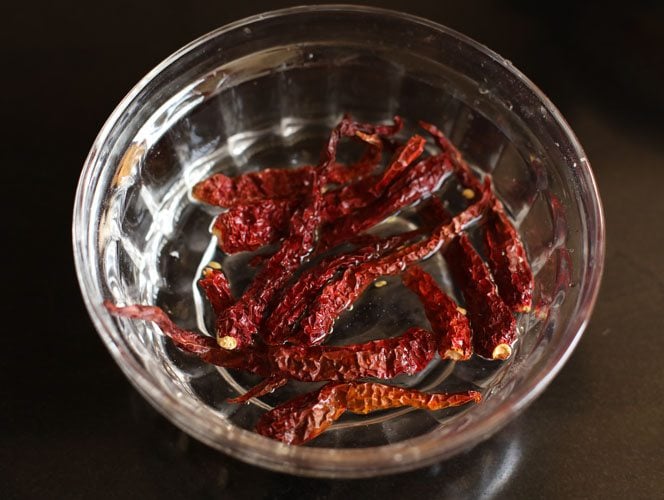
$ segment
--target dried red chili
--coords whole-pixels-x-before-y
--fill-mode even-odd
[[[287,233],[291,216],[298,206],[297,198],[289,199],[268,199],[236,205],[228,211],[218,216],[213,226],[213,232],[218,236],[221,249],[228,253],[234,253],[240,251],[251,251],[276,241]],[[366,178],[337,190],[325,193],[321,215],[321,222],[331,222],[348,215],[352,215],[356,209],[368,205],[404,170],[423,152],[425,141],[421,136],[413,136],[396,154],[384,173],[370,178]],[[362,135],[366,141],[372,140],[370,136]],[[412,197],[417,197],[414,192]]]
[[[516,322],[509,309],[500,297],[487,267],[465,234],[462,234],[446,248],[445,255],[451,275],[463,294],[465,304],[473,331],[473,346],[476,353],[484,358],[503,360],[508,358],[512,351],[511,347],[516,338]]]
[[[473,173],[471,168],[463,158],[460,152],[448,138],[435,126],[420,120],[419,125],[424,129],[431,134],[434,139],[443,152],[449,156],[455,167],[455,172],[464,186],[478,192],[482,190],[481,182]]]
[[[418,266],[410,266],[402,277],[404,284],[418,295],[424,306],[427,317],[435,334],[438,338],[438,351],[442,359],[463,360],[469,359],[472,354],[472,334],[468,318],[462,313],[456,302],[443,292],[431,276]]]
[[[263,330],[263,339],[269,344],[278,345],[288,340],[293,328],[306,309],[313,301],[321,288],[341,270],[377,258],[383,254],[405,243],[418,235],[420,231],[414,231],[383,239],[369,236],[364,238],[368,243],[351,252],[327,258],[302,274],[294,284],[283,292],[278,303],[266,320]]]
[[[507,305],[515,312],[527,312],[531,311],[534,285],[534,280],[524,247],[516,230],[507,218],[500,202],[497,199],[494,203],[494,208],[488,216],[485,232],[485,241],[488,251],[488,263],[491,270],[500,295]]]
[[[322,189],[325,184],[329,170],[336,160],[336,150],[341,137],[353,136],[359,131],[371,134],[380,134],[399,128],[397,123],[393,126],[379,126],[358,124],[346,117],[332,132],[323,153],[321,163],[311,172],[309,184],[311,192],[292,216],[289,234],[275,254],[271,256],[240,299],[218,316],[216,326],[218,340],[221,346],[230,349],[252,345],[260,323],[267,307],[276,294],[286,283],[305,258],[312,250],[316,242],[316,233],[321,221],[320,216],[323,196]]]
[[[386,188],[419,157],[423,153],[426,143],[425,139],[418,135],[414,135],[408,140],[406,144],[399,148],[378,182],[373,186],[372,190],[373,194],[377,196]]]
[[[383,196],[353,213],[339,219],[326,228],[321,240],[320,249],[330,248],[359,233],[371,227],[396,212],[426,197],[439,188],[452,171],[452,167],[448,160],[446,155],[437,155],[425,159],[416,164],[390,185]]]
[[[245,403],[252,398],[257,398],[269,393],[270,393],[286,384],[288,379],[280,374],[272,375],[264,379],[246,392],[234,398],[228,398],[226,402],[239,404]]]
[[[516,331],[514,318],[498,293],[488,270],[462,230],[490,208],[486,234],[490,262],[501,292],[514,294],[513,307],[525,308],[532,296],[523,247],[500,202],[493,195],[488,176],[483,185],[444,134],[431,125],[423,124],[444,151],[411,165],[423,152],[425,140],[417,135],[396,150],[391,161],[381,174],[373,174],[389,137],[402,127],[397,117],[393,125],[360,124],[345,117],[331,134],[318,166],[289,170],[269,170],[232,179],[217,175],[195,187],[195,196],[232,208],[218,218],[213,227],[226,251],[252,250],[283,237],[280,248],[270,257],[237,303],[231,295],[229,283],[217,264],[206,269],[200,283],[217,315],[217,340],[178,328],[161,309],[149,306],[107,307],[114,314],[156,322],[178,347],[216,365],[246,371],[264,377],[260,383],[231,402],[243,402],[276,389],[291,379],[303,381],[337,381],[312,394],[299,397],[265,415],[258,426],[259,432],[296,444],[315,437],[345,411],[360,413],[406,405],[434,409],[480,399],[474,391],[459,395],[425,394],[407,389],[354,380],[364,377],[390,378],[423,370],[438,351],[443,358],[466,359],[471,355],[470,341],[481,356],[503,359],[509,355]],[[443,251],[467,304],[468,319],[427,273],[414,265],[403,275],[403,282],[421,298],[434,333],[421,328],[410,328],[401,336],[339,347],[318,345],[328,336],[337,317],[378,277],[398,274],[450,243]],[[435,197],[422,229],[385,239],[360,234],[387,216],[432,195],[454,170],[466,189],[464,195],[475,202],[452,219]],[[346,166],[336,163],[336,150],[341,137],[357,137],[369,145],[359,163]],[[322,251],[340,243],[354,243],[356,250],[324,259],[287,286],[298,267],[316,250]]]
[[[218,216],[213,224],[212,231],[218,239],[219,246],[225,253],[230,254],[242,251],[253,251],[267,244],[273,243],[288,233],[290,219],[300,203],[298,199],[265,199],[251,203],[236,205]]]
[[[509,220],[501,203],[495,196],[486,225],[485,241],[488,248],[488,263],[497,285],[501,297],[513,312],[529,312],[532,306],[532,295],[534,288],[534,278],[527,259],[526,251],[519,235]],[[434,125],[422,121],[418,124],[432,135],[441,149],[449,154],[455,166],[455,171],[461,182],[466,188],[472,190],[466,197],[471,198],[480,190],[480,182],[472,172],[472,170],[459,151],[447,137]]]
[[[230,285],[227,278],[220,268],[211,267],[213,263],[209,263],[211,264],[203,270],[203,277],[198,281],[199,285],[203,290],[214,311],[218,315],[231,305],[235,300],[231,292]],[[218,263],[213,264],[218,267]]]
[[[238,204],[218,216],[213,225],[212,232],[218,237],[220,249],[229,254],[241,251],[252,251],[262,246],[274,243],[281,238],[288,234],[291,217],[302,201],[298,199],[267,199],[244,204]],[[375,182],[374,177],[369,177],[324,194],[321,212],[321,221],[326,222],[335,220],[367,204],[374,197],[369,193]]]
[[[330,283],[323,288],[318,298],[308,313],[301,319],[299,327],[294,334],[292,341],[299,344],[315,345],[324,341],[331,332],[334,322],[341,312],[352,304],[374,280],[381,276],[397,275],[404,271],[406,267],[429,256],[439,249],[447,241],[451,239],[483,212],[490,201],[490,182],[488,178],[479,200],[454,218],[450,223],[439,225],[429,237],[378,259],[358,265],[354,268],[347,269],[339,279]]]
[[[200,201],[212,205],[228,208],[241,204],[272,198],[298,198],[306,195],[310,188],[310,176],[316,167],[305,166],[291,169],[266,169],[233,177],[218,173],[196,184],[192,191],[194,197]],[[360,161],[350,165],[345,165],[334,162],[328,166],[327,182],[343,184],[360,179],[370,174],[381,159],[382,151],[382,141],[372,140]],[[379,137],[386,137],[398,133],[403,125],[402,119],[396,115],[393,125],[376,125],[354,122],[345,135],[354,136],[358,132]],[[344,121],[349,124],[351,120],[345,116]],[[367,141],[359,134],[360,139]]]
[[[318,436],[324,431],[346,411],[359,414],[365,414],[375,411],[406,406],[434,411],[480,401],[482,396],[477,391],[468,391],[454,394],[438,393],[425,393],[412,389],[369,382],[352,382],[348,383],[332,383],[326,385],[318,391],[297,397],[263,415],[256,426],[256,431],[260,434],[290,444],[302,444]]]
[[[254,388],[255,393],[281,385],[281,379],[291,379],[310,382],[325,381],[343,381],[366,377],[392,378],[400,374],[413,374],[423,369],[434,357],[438,343],[433,334],[425,329],[413,327],[400,336],[344,346],[299,346],[247,347],[241,350],[229,350],[219,347],[213,338],[182,329],[173,323],[162,309],[155,306],[134,306],[119,307],[106,302],[107,309],[115,315],[155,322],[166,336],[170,337],[178,347],[197,356],[205,361],[218,366],[245,370],[271,379]]]
[[[223,207],[232,207],[240,203],[245,203],[263,200],[267,198],[287,198],[300,197],[308,187],[307,183],[314,168],[310,165],[293,169],[266,169],[259,172],[254,172],[232,177],[219,173],[214,175],[195,185],[192,191],[194,198],[211,205]]]
[[[433,359],[438,345],[432,332],[414,326],[398,337],[376,340],[358,344],[343,346],[281,346],[268,349],[269,357],[274,370],[291,378],[304,381],[343,380],[354,380],[358,378],[369,377],[388,379],[403,373],[412,374],[419,372]]]
[[[269,376],[264,359],[264,354],[257,350],[233,351],[220,348],[217,342],[214,338],[179,328],[160,307],[152,306],[137,305],[123,306],[117,306],[109,301],[105,301],[104,305],[113,315],[153,322],[158,325],[164,334],[173,340],[176,346],[185,351],[195,355],[204,361],[219,366],[235,369],[240,369]]]

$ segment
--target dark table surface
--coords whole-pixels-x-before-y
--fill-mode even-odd
[[[599,184],[607,220],[607,263],[602,288],[592,320],[576,351],[553,383],[528,410],[489,440],[455,458],[415,472],[375,479],[334,481],[292,477],[249,466],[195,442],[154,411],[125,379],[95,333],[82,304],[71,257],[70,222],[75,186],[85,156],[99,128],[126,91],[156,63],[190,40],[229,21],[288,4],[275,1],[244,2],[198,1],[167,4],[154,0],[135,2],[16,2],[2,13],[4,27],[0,31],[2,126],[2,217],[4,284],[0,401],[0,498],[393,498],[664,498],[664,318],[661,313],[664,302],[664,199],[664,7],[658,2],[630,2],[620,10],[565,0],[534,8],[529,1],[494,2],[389,1],[381,5],[431,18],[471,36],[510,59],[545,91],[567,118],[587,151]]]

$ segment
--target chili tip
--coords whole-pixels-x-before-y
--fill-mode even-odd
[[[221,347],[228,350],[234,350],[237,346],[237,341],[234,337],[228,336],[224,336],[217,339],[217,342],[219,345]]]
[[[355,134],[358,138],[370,144],[377,146],[381,145],[381,141],[377,134],[367,134],[360,131],[357,131]]]
[[[491,357],[495,360],[505,360],[511,356],[512,350],[511,346],[507,344],[498,344],[494,349]]]
[[[464,357],[462,353],[457,350],[453,349],[449,349],[445,351],[444,355],[444,359],[449,359],[453,361],[459,361],[464,359]]]
[[[468,391],[469,396],[471,396],[474,400],[477,404],[478,403],[482,400],[482,396],[480,392],[474,391]]]

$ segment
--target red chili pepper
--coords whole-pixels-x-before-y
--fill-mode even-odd
[[[488,251],[488,263],[501,297],[513,312],[525,312],[531,311],[534,285],[534,280],[524,247],[516,230],[508,219],[500,203],[497,199],[494,204],[494,208],[488,216],[485,233],[485,241]]]
[[[506,359],[511,354],[511,345],[516,334],[516,324],[505,303],[499,295],[489,272],[486,266],[465,235],[444,249],[443,255],[450,265],[452,275],[460,282],[461,289],[467,302],[471,299],[475,304],[470,304],[468,312],[475,335],[473,343],[483,342],[485,346],[480,355],[494,359]],[[427,225],[438,221],[446,223],[451,217],[438,198],[433,198],[428,206],[428,211],[421,211]],[[496,211],[489,211],[489,217],[496,216]],[[477,335],[481,335],[485,340],[481,340]],[[501,337],[504,345],[501,345]],[[496,203],[495,198],[492,203]]]
[[[330,171],[327,179],[331,183],[342,185],[360,180],[372,174],[382,159],[383,143],[383,138],[377,135],[370,137],[366,136],[364,137],[358,132],[356,136],[367,143],[367,147],[362,157],[357,162],[346,165],[337,163]],[[399,118],[395,118],[395,123],[400,128],[402,123]],[[388,132],[395,133],[399,130],[395,128]]]
[[[256,426],[256,431],[260,434],[290,444],[302,444],[318,436],[323,432],[346,411],[359,414],[365,414],[375,411],[406,406],[434,411],[480,401],[482,396],[476,390],[453,394],[439,393],[424,393],[416,390],[370,382],[351,382],[349,383],[332,383],[326,385],[318,391],[297,397],[263,415]]]
[[[321,288],[341,270],[377,258],[387,252],[405,243],[420,233],[420,231],[413,231],[384,239],[368,236],[362,239],[369,241],[365,245],[351,252],[327,258],[302,274],[294,284],[283,292],[275,308],[268,317],[262,330],[264,339],[268,344],[277,345],[288,340],[293,328],[306,309],[313,301]],[[355,243],[363,243],[361,240]]]
[[[389,139],[402,125],[398,117],[392,125],[361,124],[345,117],[332,132],[317,166],[288,170],[268,170],[231,179],[219,174],[196,186],[193,194],[202,199],[232,208],[215,220],[214,229],[225,252],[251,250],[283,238],[280,248],[270,257],[238,301],[234,303],[228,282],[217,265],[206,269],[200,282],[217,316],[216,339],[178,328],[161,309],[151,306],[119,307],[105,303],[113,314],[156,322],[176,346],[212,364],[260,375],[264,380],[231,402],[242,402],[274,390],[290,379],[312,382],[334,381],[316,393],[301,396],[263,416],[257,428],[260,433],[298,445],[318,435],[345,411],[361,413],[401,406],[436,409],[481,399],[475,391],[457,395],[432,394],[356,380],[363,377],[389,378],[421,371],[439,351],[442,358],[467,359],[471,354],[471,343],[479,355],[495,359],[508,358],[516,333],[516,322],[499,294],[489,271],[462,230],[490,208],[486,234],[489,259],[501,292],[513,298],[512,307],[528,308],[532,299],[532,278],[521,243],[500,202],[493,196],[489,175],[482,184],[456,149],[434,126],[423,123],[444,152],[411,165],[423,152],[425,140],[416,135],[398,149],[382,174],[372,174]],[[400,336],[340,347],[319,345],[329,334],[337,317],[378,277],[401,274],[409,266],[402,281],[421,298],[434,333],[413,326]],[[430,196],[454,171],[465,187],[463,195],[475,202],[452,219],[436,197],[430,204],[430,215],[422,214],[425,223],[422,229],[385,239],[360,234],[387,216]],[[438,286],[433,278],[414,264],[441,249],[448,242],[444,252],[452,274],[465,299],[468,318]],[[357,137],[369,145],[360,161],[346,167],[336,162],[336,149],[342,137]],[[305,271],[287,288],[301,264],[316,250],[322,251],[340,243],[356,245],[353,251],[328,257]]]
[[[286,384],[288,379],[279,374],[270,376],[264,379],[259,383],[251,388],[246,392],[234,398],[228,398],[226,401],[230,403],[242,404],[247,402],[252,398],[257,398],[269,393],[270,393]]]
[[[423,153],[426,143],[425,139],[418,135],[414,135],[408,140],[406,144],[398,149],[393,158],[385,170],[379,181],[373,186],[372,191],[374,195],[378,196],[386,188]]]
[[[488,269],[466,235],[462,234],[455,241],[451,242],[445,251],[445,257],[449,264],[449,269],[454,280],[462,292],[473,332],[473,346],[476,353],[484,358],[503,360],[508,358],[512,351],[511,347],[516,338],[516,322],[509,309],[499,295]]]
[[[433,136],[434,139],[443,152],[449,156],[455,167],[455,172],[459,178],[461,184],[477,192],[482,191],[481,182],[473,173],[472,170],[464,159],[460,152],[448,138],[435,126],[420,120],[419,125]]]
[[[253,344],[255,335],[268,305],[315,246],[317,230],[321,223],[321,211],[323,199],[322,189],[326,182],[330,168],[335,163],[338,144],[341,137],[353,137],[358,131],[365,134],[388,135],[401,127],[398,118],[393,126],[381,125],[361,124],[345,117],[332,132],[322,155],[321,163],[312,171],[310,183],[311,191],[303,203],[292,216],[289,234],[275,254],[269,259],[239,300],[218,316],[216,325],[218,342],[224,347],[232,349]]]
[[[316,345],[324,341],[331,332],[334,322],[341,312],[352,304],[372,282],[381,276],[398,275],[410,265],[426,258],[438,250],[447,241],[452,238],[482,213],[490,202],[490,181],[488,177],[480,199],[461,213],[454,217],[450,223],[438,225],[429,237],[378,259],[347,269],[341,278],[328,284],[322,290],[320,295],[308,313],[300,322],[300,326],[293,336],[293,341],[299,344]]]
[[[206,362],[222,367],[245,370],[271,379],[255,388],[257,393],[268,387],[279,387],[281,378],[312,382],[333,380],[343,381],[366,377],[391,378],[403,373],[412,374],[422,370],[434,357],[437,345],[434,335],[425,329],[414,327],[409,329],[401,336],[345,346],[305,346],[247,347],[242,350],[228,350],[222,348],[210,337],[181,329],[171,321],[163,310],[155,306],[134,306],[119,307],[108,302],[104,305],[115,315],[155,322],[166,336],[170,337],[178,347],[197,356]]]
[[[127,306],[117,306],[106,300],[103,305],[113,314],[119,316],[153,322],[159,326],[163,333],[171,339],[180,349],[195,355],[204,361],[214,365],[260,373],[265,376],[269,376],[264,354],[257,350],[235,351],[220,348],[217,342],[214,338],[179,328],[162,309],[156,306],[133,305]]]
[[[252,251],[262,246],[273,243],[287,234],[291,216],[298,206],[297,198],[290,199],[266,199],[245,204],[238,204],[218,216],[213,226],[213,233],[218,236],[221,249],[227,253],[235,253],[241,251]],[[325,223],[334,221],[344,216],[354,216],[355,210],[368,205],[392,182],[394,178],[406,168],[423,152],[425,141],[421,136],[414,136],[396,154],[384,174],[364,179],[336,190],[325,193],[321,215],[321,221]],[[372,136],[361,135],[366,141],[370,141]]]
[[[215,174],[195,185],[192,191],[194,198],[211,205],[229,208],[239,204],[263,200],[267,198],[297,198],[302,196],[309,187],[307,183],[314,168],[310,165],[298,168],[290,169],[267,169],[257,172],[246,173],[235,177],[229,177],[221,173]]]
[[[370,341],[365,343],[343,346],[282,346],[269,349],[269,358],[275,370],[291,378],[303,381],[344,380],[354,380],[358,378],[371,377],[386,379],[402,374],[413,374],[422,370],[434,357],[437,345],[434,335],[425,329],[413,327],[398,337]]]
[[[261,171],[244,174],[232,178],[220,173],[213,175],[195,185],[192,191],[194,197],[200,201],[213,205],[229,208],[241,204],[272,198],[296,198],[306,195],[310,188],[309,184],[311,173],[317,167],[305,166],[292,169],[265,169]],[[363,157],[356,163],[348,166],[333,162],[329,167],[327,182],[344,184],[350,181],[359,179],[371,173],[382,156],[382,141],[372,141]],[[343,135],[354,136],[359,131],[365,135],[390,136],[399,132],[403,125],[402,119],[396,115],[393,125],[375,125],[352,122],[346,117],[344,121],[352,124]]]
[[[198,282],[200,287],[202,288],[216,315],[220,314],[223,310],[230,306],[235,301],[230,289],[230,285],[226,276],[221,270],[210,267],[206,267],[203,271],[203,277]]]
[[[498,287],[500,295],[513,312],[529,312],[532,306],[532,297],[534,286],[533,274],[527,259],[526,251],[518,233],[507,217],[502,203],[495,196],[486,225],[485,241],[489,250],[488,263]],[[480,189],[480,182],[474,174],[472,170],[459,151],[435,125],[420,121],[419,125],[432,135],[441,149],[449,154],[455,166],[455,171],[462,184],[472,191],[474,196]]]
[[[351,184],[342,187],[336,190],[325,192],[321,217],[323,222],[328,222],[336,220],[343,216],[347,215],[364,206],[371,201],[373,197],[370,192],[375,182],[375,176],[371,176]]]
[[[274,243],[288,234],[291,219],[295,211],[301,203],[301,199],[266,199],[245,204],[238,204],[218,216],[213,225],[212,231],[218,238],[220,247],[225,253],[230,254],[242,251],[253,251],[262,246]],[[369,193],[376,180],[371,177],[324,194],[323,206],[321,210],[321,221],[326,222],[335,220],[354,211],[358,208],[367,204],[374,197]]]
[[[432,327],[433,331],[438,337],[438,351],[442,359],[463,360],[469,359],[472,354],[472,334],[468,318],[461,312],[456,302],[443,292],[431,276],[418,266],[410,266],[402,277],[404,284],[420,297],[425,309],[426,315]]]
[[[218,238],[219,246],[225,253],[230,254],[242,251],[253,251],[267,244],[273,243],[288,233],[290,219],[301,202],[297,199],[264,199],[246,204],[238,204],[218,216],[213,224],[212,231]]]
[[[423,160],[412,167],[402,176],[394,181],[388,188],[383,196],[353,213],[339,219],[326,228],[325,232],[321,239],[320,250],[330,248],[380,222],[390,215],[428,196],[439,188],[451,172],[452,167],[448,160],[446,155],[437,155]]]
[[[241,251],[252,251],[262,246],[273,243],[287,234],[291,216],[298,206],[298,198],[289,199],[265,199],[242,204],[237,204],[226,212],[219,215],[213,226],[213,233],[219,238],[220,248],[227,253],[235,253]],[[383,174],[361,180],[353,184],[325,193],[321,217],[321,222],[330,222],[351,214],[357,209],[370,203],[406,168],[423,152],[425,141],[421,136],[414,136],[396,153],[394,158]],[[359,133],[365,141],[376,140],[381,145],[379,136],[369,136]]]

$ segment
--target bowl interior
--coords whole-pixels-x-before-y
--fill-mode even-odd
[[[599,203],[588,164],[573,135],[552,105],[508,63],[482,47],[446,29],[418,19],[376,10],[328,8],[324,10],[296,9],[238,23],[202,38],[171,57],[141,82],[112,115],[92,151],[81,179],[74,224],[78,268],[84,293],[99,331],[124,371],[147,398],[178,425],[205,442],[252,462],[298,473],[347,476],[383,473],[411,468],[454,453],[496,430],[541,391],[570,353],[590,313],[601,269],[603,241]],[[179,351],[151,324],[110,318],[100,306],[104,297],[123,304],[146,303],[161,305],[181,327],[211,332],[211,314],[195,283],[209,260],[220,261],[238,296],[256,271],[248,264],[254,253],[224,255],[216,246],[209,229],[217,210],[192,201],[191,186],[213,172],[230,174],[316,163],[328,132],[345,112],[364,121],[386,121],[397,113],[406,120],[405,136],[417,131],[417,119],[434,123],[447,133],[478,172],[491,173],[498,193],[523,237],[536,278],[535,309],[517,319],[521,335],[512,357],[502,364],[475,358],[464,363],[436,361],[423,373],[396,381],[423,390],[482,390],[484,403],[444,412],[397,410],[362,416],[344,416],[332,429],[306,447],[293,449],[250,432],[260,415],[269,408],[317,385],[297,382],[243,406],[225,402],[259,380],[251,375],[213,367]],[[388,286],[369,290],[336,324],[332,343],[342,344],[402,334],[408,326],[429,326],[417,298],[405,289],[398,278],[388,278]],[[412,210],[406,210],[376,228],[382,235],[413,228]],[[443,258],[437,253],[424,266],[454,295]],[[455,189],[443,189],[443,197],[459,197]],[[350,146],[340,152],[350,158],[357,154]]]

